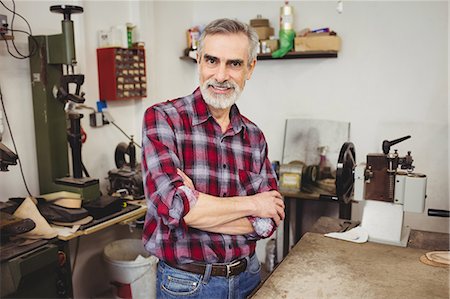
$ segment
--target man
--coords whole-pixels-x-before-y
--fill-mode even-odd
[[[201,35],[198,50],[198,63],[200,87],[188,96],[152,106],[145,112],[143,128],[143,177],[148,208],[143,233],[143,240],[148,251],[159,258],[157,277],[157,298],[176,298],[188,296],[192,298],[245,298],[260,282],[260,264],[255,253],[256,240],[270,236],[284,217],[284,204],[281,196],[278,192],[276,179],[267,155],[267,145],[263,135],[257,126],[241,115],[235,103],[255,68],[258,39],[256,33],[249,26],[235,20],[221,19],[209,24]]]

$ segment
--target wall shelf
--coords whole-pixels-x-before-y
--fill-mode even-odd
[[[99,91],[100,99],[105,101],[138,99],[147,97],[147,86],[145,56],[145,48],[127,48],[111,47],[109,48],[98,48],[97,51],[98,78],[99,82]]]
[[[322,58],[337,58],[338,56],[338,52],[336,51],[315,51],[313,52],[289,52],[284,56],[280,58],[272,58],[271,54],[258,54],[257,59],[258,60],[272,60],[297,59],[301,59]]]
[[[258,61],[265,60],[275,60],[296,59],[300,59],[323,58],[337,58],[338,56],[338,52],[336,51],[316,51],[312,52],[288,52],[284,57],[278,58],[272,58],[271,54],[258,54],[257,59]],[[188,56],[181,56],[180,59],[193,62],[196,63],[196,59],[194,59]]]
[[[14,40],[14,36],[12,35],[2,35],[1,39],[6,40]]]

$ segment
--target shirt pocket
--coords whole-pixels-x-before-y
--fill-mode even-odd
[[[249,195],[253,195],[257,193],[259,193],[260,187],[263,181],[263,176],[257,173],[252,172],[240,169],[238,171],[239,180],[240,194],[238,194],[242,196]]]

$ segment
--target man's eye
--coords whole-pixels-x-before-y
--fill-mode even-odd
[[[216,63],[216,59],[212,58],[208,58],[206,59],[207,63],[212,64]]]
[[[239,67],[243,64],[239,61],[235,61],[231,63],[232,67]]]

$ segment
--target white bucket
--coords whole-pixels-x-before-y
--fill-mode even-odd
[[[145,249],[140,239],[125,239],[115,241],[107,245],[104,249],[104,258],[108,267],[111,282],[117,282],[123,284],[130,284],[132,296],[133,299],[144,298],[156,298],[156,270],[158,259],[155,257],[150,255]]]

